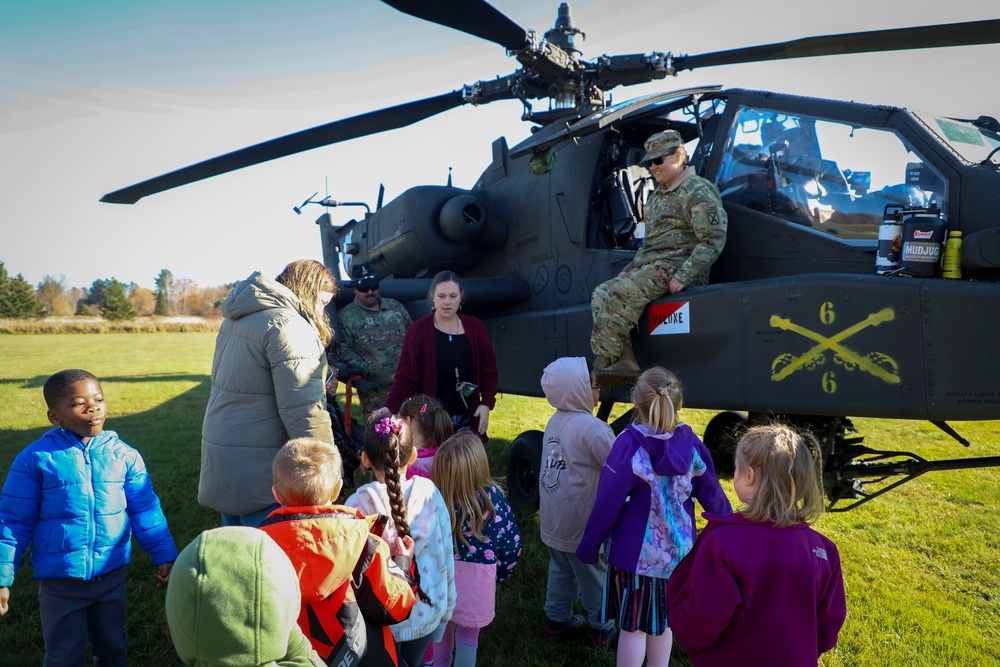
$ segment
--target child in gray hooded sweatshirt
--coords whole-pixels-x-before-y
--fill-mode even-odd
[[[601,558],[596,565],[580,562],[575,553],[580,542],[595,499],[599,476],[615,438],[610,425],[592,415],[601,391],[584,357],[566,357],[555,360],[544,369],[540,383],[547,400],[558,411],[549,419],[544,433],[540,477],[540,535],[550,554],[546,597],[544,608],[546,619],[542,634],[545,639],[556,641],[583,626],[584,618],[573,613],[574,604],[579,598],[590,625],[589,641],[596,648],[607,651],[613,635],[613,620],[601,621],[602,590],[607,563]]]

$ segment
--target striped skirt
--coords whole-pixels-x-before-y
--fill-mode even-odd
[[[645,576],[619,569],[613,565],[609,565],[604,585],[602,607],[602,615],[605,621],[612,619],[616,620],[620,631],[641,632],[655,636],[661,635],[668,628],[665,597],[667,579]]]

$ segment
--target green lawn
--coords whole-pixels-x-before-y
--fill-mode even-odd
[[[842,552],[850,613],[836,649],[822,658],[823,666],[980,665],[1000,664],[1000,468],[929,473],[857,509],[824,517],[816,527],[834,540]],[[40,386],[53,371],[77,366],[94,372],[102,381],[109,407],[108,425],[144,454],[179,548],[202,530],[219,525],[216,514],[196,505],[201,417],[207,397],[214,333],[157,333],[153,334],[72,334],[0,336],[0,399],[5,407],[0,429],[0,473],[4,478],[15,453],[48,429]],[[480,665],[614,665],[613,657],[586,650],[581,639],[553,646],[539,640],[547,560],[533,517],[521,507],[519,524],[527,547],[516,574],[499,589],[497,620],[481,634]],[[909,449],[929,459],[1000,455],[1000,422],[955,423],[956,429],[974,443],[968,451],[927,423],[855,420],[868,445],[879,449]],[[155,588],[149,560],[138,547],[129,578],[131,664],[142,666],[181,665],[163,633],[163,591]],[[11,594],[11,611],[0,619],[0,665],[40,665],[42,657],[35,584],[29,564],[22,566]],[[552,409],[542,400],[502,395],[491,423],[490,459],[496,476],[505,475],[505,454],[510,441],[522,430],[543,427]],[[689,410],[682,415],[700,433],[712,414]],[[682,652],[675,649],[674,665],[687,665]],[[733,499],[731,480],[722,483]]]

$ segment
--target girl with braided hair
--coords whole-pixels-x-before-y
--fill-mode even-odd
[[[451,520],[451,514],[436,486],[428,479],[421,477],[406,478],[407,469],[415,462],[417,454],[412,430],[408,421],[395,416],[379,416],[368,422],[361,457],[363,467],[372,470],[375,480],[358,488],[344,504],[358,509],[365,515],[379,514],[389,517],[382,537],[391,545],[396,544],[396,537],[411,536],[415,545],[414,557],[419,575],[420,595],[408,619],[391,626],[392,635],[399,644],[400,654],[409,667],[422,667],[424,653],[440,627],[442,632],[446,621],[450,620],[456,597]]]
[[[719,516],[731,514],[731,506],[716,477],[710,453],[690,427],[679,420],[679,411],[683,404],[681,383],[673,373],[661,367],[652,367],[640,375],[632,391],[634,419],[616,438],[600,474],[595,502],[576,556],[585,563],[596,563],[603,543],[610,534],[611,540],[602,604],[605,620],[616,619],[619,628],[617,666],[639,667],[648,653],[648,667],[667,667],[672,646],[672,634],[667,622],[665,594],[669,575],[692,547],[695,535],[694,499],[705,509]]]
[[[417,394],[404,402],[400,408],[399,415],[407,425],[413,441],[413,447],[416,451],[416,459],[406,472],[407,478],[416,475],[430,479],[433,460],[440,445],[455,433],[450,415],[436,399],[423,394]]]

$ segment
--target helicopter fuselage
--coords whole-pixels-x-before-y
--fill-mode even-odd
[[[383,294],[404,298],[415,316],[429,312],[425,296],[430,276],[444,268],[460,271],[467,283],[466,309],[486,322],[498,356],[501,391],[538,397],[543,366],[560,356],[590,356],[590,296],[595,286],[614,276],[634,256],[643,194],[653,187],[634,169],[645,137],[665,127],[677,128],[689,143],[692,161],[702,175],[719,185],[729,217],[729,238],[706,287],[694,287],[650,303],[633,336],[640,363],[673,368],[686,384],[686,405],[701,408],[942,420],[1000,419],[1000,357],[991,352],[1000,317],[995,305],[1000,297],[1000,227],[996,227],[1000,182],[995,164],[972,164],[939,139],[926,119],[896,108],[709,87],[656,96],[651,103],[630,103],[543,129],[511,151],[502,138],[493,143],[493,160],[471,190],[419,185],[372,214],[336,230],[321,218],[326,262],[366,262],[395,277],[383,282]],[[905,208],[934,203],[948,227],[965,234],[963,280],[877,274],[878,232],[887,204]],[[907,162],[879,167],[911,181],[911,193],[854,181],[829,156],[851,156],[855,172],[892,142]],[[937,132],[970,132],[963,140],[988,142],[990,133],[957,122]],[[626,400],[621,388],[605,397]],[[768,147],[769,133],[783,135]]]

